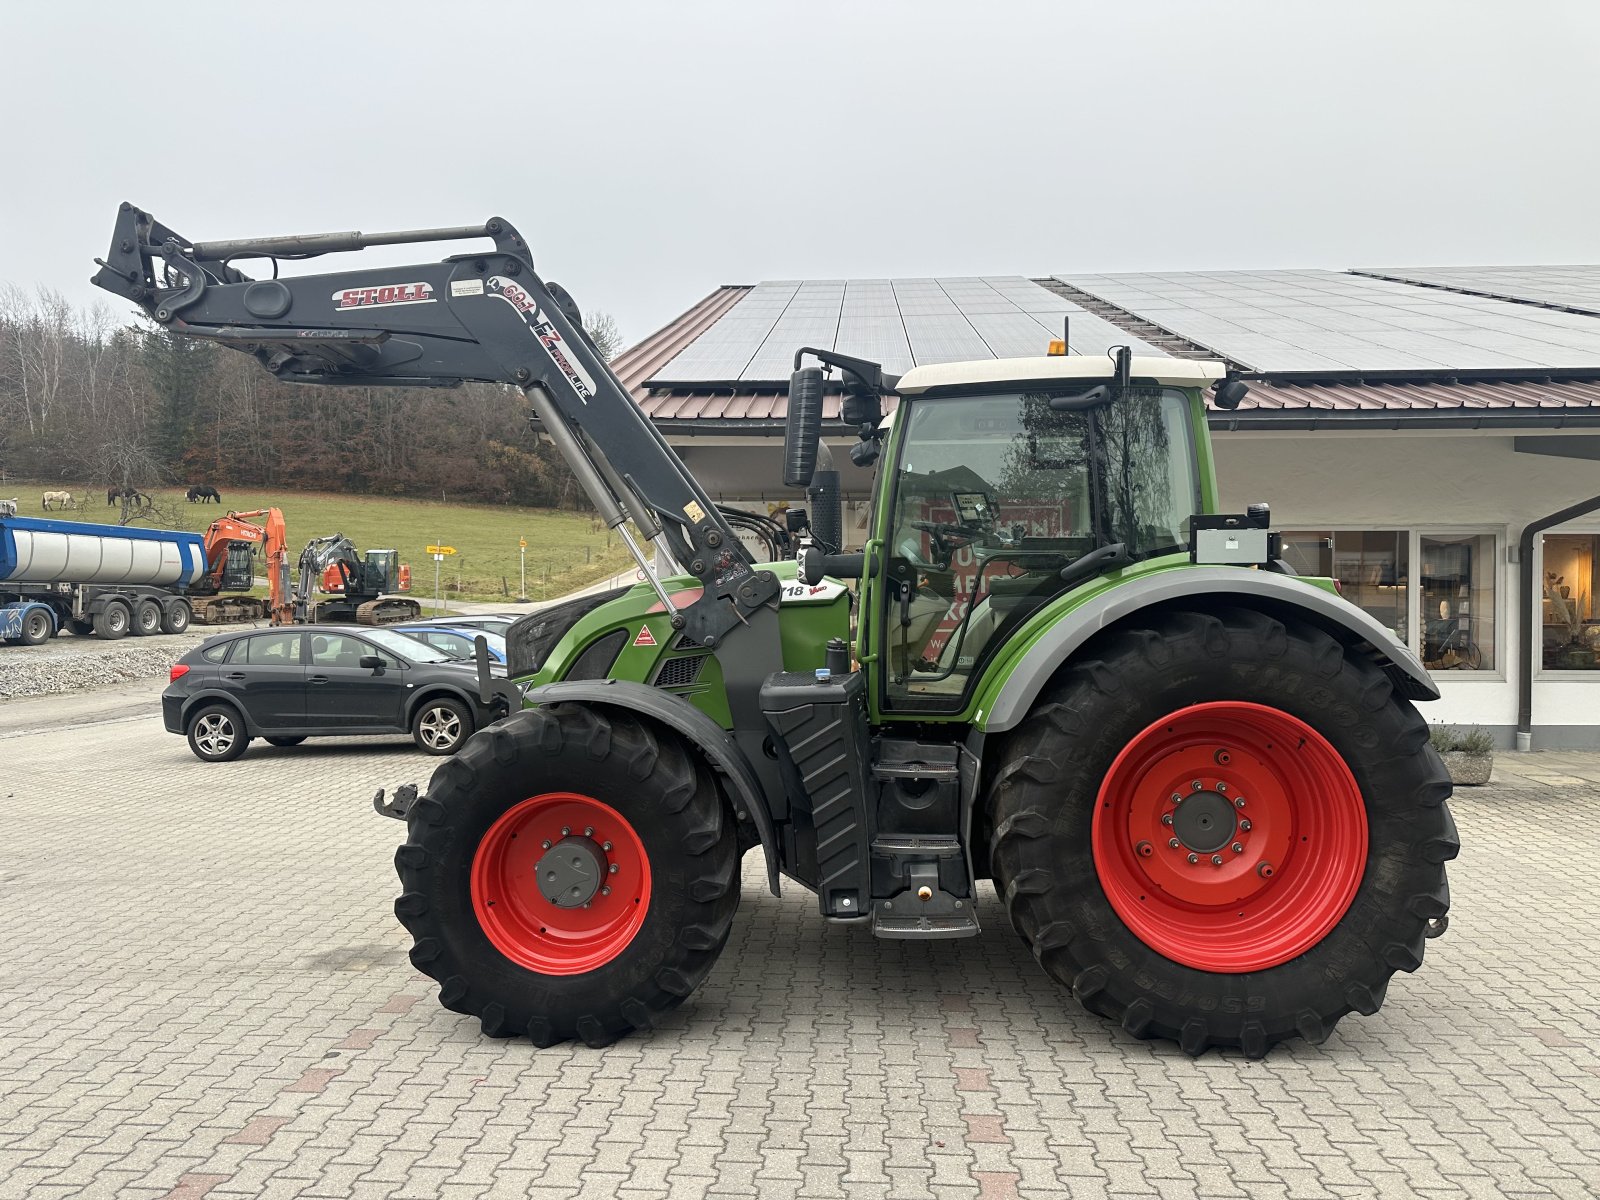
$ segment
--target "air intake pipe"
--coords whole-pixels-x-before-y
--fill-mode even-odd
[[[831,451],[826,444],[818,441],[816,463],[807,492],[808,509],[813,537],[823,549],[831,554],[843,551],[844,541],[841,482]]]

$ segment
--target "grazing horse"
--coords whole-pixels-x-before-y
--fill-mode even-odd
[[[19,498],[13,498],[6,500],[0,500],[0,516],[15,516],[18,510]]]
[[[50,511],[53,504],[59,509],[74,508],[78,507],[73,495],[68,491],[51,491],[43,493],[42,506],[45,511]]]
[[[220,503],[220,494],[215,488],[208,485],[191,485],[186,494],[190,503],[198,501],[202,503],[213,501]]]

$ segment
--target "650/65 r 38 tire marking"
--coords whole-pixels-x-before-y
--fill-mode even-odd
[[[1323,736],[1302,720],[1262,704],[1213,701],[1184,708],[1146,727],[1118,754],[1101,786],[1092,829],[1096,872],[1112,908],[1143,942],[1172,960],[1203,970],[1234,973],[1263,970],[1288,961],[1320,942],[1349,908],[1364,874],[1369,834],[1362,797],[1348,766]]]
[[[634,829],[614,808],[592,797],[569,791],[532,796],[511,808],[485,834],[472,863],[472,899],[478,919],[490,941],[513,962],[546,975],[583,974],[607,963],[623,951],[638,932],[648,911],[651,880],[648,857]]]

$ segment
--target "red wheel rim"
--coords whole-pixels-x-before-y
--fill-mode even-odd
[[[487,938],[505,956],[525,968],[545,975],[574,975],[592,971],[616,958],[636,936],[648,911],[651,883],[648,855],[630,823],[606,803],[579,793],[553,792],[524,799],[501,816],[482,838],[471,869],[471,894],[476,917]]]
[[[1328,741],[1303,721],[1271,707],[1243,702],[1211,702],[1181,709],[1144,729],[1118,754],[1101,786],[1091,829],[1097,878],[1117,915],[1147,946],[1178,963],[1210,972],[1243,973],[1278,966],[1321,942],[1348,910],[1364,874],[1369,839],[1365,806],[1350,769]]]

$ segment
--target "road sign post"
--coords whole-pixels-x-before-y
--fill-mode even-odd
[[[426,552],[432,556],[435,563],[435,601],[436,609],[444,608],[447,613],[447,607],[442,604],[440,583],[441,565],[445,557],[454,555],[458,552],[454,547],[441,544],[431,544],[426,547]]]
[[[519,536],[519,554],[521,578],[521,583],[519,595],[517,599],[517,603],[525,603],[529,602],[526,585],[526,556],[527,540],[525,536]]]

